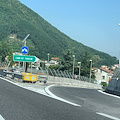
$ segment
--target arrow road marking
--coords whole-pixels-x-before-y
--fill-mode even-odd
[[[0,120],[5,120],[1,115],[0,116]]]

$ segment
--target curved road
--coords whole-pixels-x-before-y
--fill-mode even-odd
[[[118,98],[117,98],[107,95],[104,94],[99,92],[98,90],[90,89],[80,88],[64,87],[57,87],[53,86],[55,87],[50,87],[50,89],[49,90],[55,95],[59,97],[69,101],[75,103],[82,106],[81,107],[81,108],[92,111],[96,113],[99,113],[107,116],[108,114],[111,117],[118,117],[115,119],[119,118],[119,120],[120,120],[120,97]]]
[[[56,100],[48,96],[43,95],[38,93],[33,92],[17,86],[6,81],[0,78],[0,119],[3,118],[6,120],[112,120],[108,118],[95,113],[94,111],[95,110],[89,109],[86,107],[79,107],[73,106],[69,104]],[[67,98],[71,98],[68,96],[70,96],[74,93],[74,97],[78,94],[71,91],[74,91],[74,88],[70,88],[52,87],[51,89],[54,93],[54,89],[56,91],[55,93],[63,96],[64,98],[64,94],[62,95],[61,93],[66,93],[65,95],[69,94],[68,95]],[[85,100],[80,98],[75,98],[80,100],[80,104],[83,105],[85,104]],[[93,105],[89,106],[92,108],[93,107],[94,109]],[[83,98],[86,98],[85,94]],[[82,94],[82,91],[78,93],[80,94],[81,92]],[[87,89],[86,92],[87,94]]]

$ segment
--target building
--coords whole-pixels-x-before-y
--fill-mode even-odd
[[[111,69],[115,71],[119,66],[119,64],[114,64]]]
[[[106,82],[108,85],[109,79],[111,79],[111,77],[112,77],[114,72],[109,70],[107,69],[109,68],[103,67],[99,68],[93,68],[94,73],[95,71],[96,80],[99,82],[97,83]]]

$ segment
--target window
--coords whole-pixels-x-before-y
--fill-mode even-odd
[[[105,79],[105,76],[102,76],[102,79]]]

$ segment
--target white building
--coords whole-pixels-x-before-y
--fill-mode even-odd
[[[109,78],[110,80],[113,74],[113,72],[109,70],[108,69],[103,67],[102,69],[102,66],[99,70],[99,68],[93,68],[93,69],[95,73],[96,79],[98,82],[99,83],[104,82],[108,83],[109,82]]]

